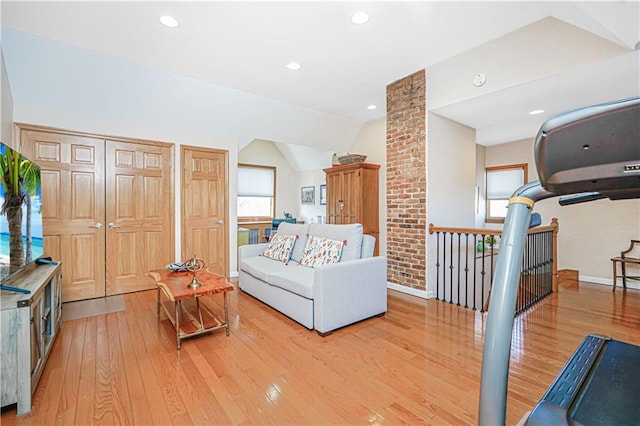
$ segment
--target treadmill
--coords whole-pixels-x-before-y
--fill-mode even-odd
[[[532,209],[536,201],[559,196],[561,206],[606,198],[613,200],[640,198],[640,98],[636,97],[583,108],[551,117],[540,128],[535,143],[535,158],[539,179],[516,190],[509,201],[493,283],[484,345],[480,392],[479,425],[505,425],[507,391],[511,340],[521,264],[527,231],[530,225]],[[606,336],[591,335],[586,337],[526,420],[528,424],[566,425],[583,424],[604,424],[609,425],[640,424],[640,347],[611,339]]]

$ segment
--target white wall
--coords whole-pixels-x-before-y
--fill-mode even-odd
[[[475,209],[476,159],[475,130],[456,122],[450,120],[433,113],[428,113],[427,122],[427,223],[432,223],[436,226],[472,228],[475,224]],[[427,296],[432,297],[435,291],[435,274],[436,244],[435,235],[427,235]]]
[[[238,163],[244,163],[276,167],[276,194],[275,217],[283,217],[283,211],[290,213],[296,218],[299,214],[299,206],[300,202],[298,182],[300,178],[299,173],[293,170],[289,163],[271,141],[255,140],[240,150],[238,154]]]
[[[386,257],[387,247],[387,229],[386,225],[387,221],[386,194],[386,117],[370,121],[365,123],[360,130],[353,143],[345,150],[338,153],[345,154],[346,152],[367,155],[366,162],[380,164],[379,175],[379,254]]]
[[[327,148],[346,145],[352,141],[361,126],[360,122],[304,108],[136,64],[23,33],[2,28],[3,51],[14,100],[14,121],[93,133],[171,142],[176,144],[176,154],[182,144],[224,149],[229,151],[229,230],[237,228],[236,210],[238,146],[258,138],[280,142]],[[229,271],[237,271],[236,243],[237,234],[229,231],[230,264]],[[175,213],[176,233],[176,256],[180,254],[180,204],[176,201]],[[180,197],[180,173],[175,172],[176,200]]]
[[[1,77],[1,84],[0,88],[1,96],[0,112],[1,118],[1,130],[0,135],[2,139],[2,142],[9,146],[13,146],[12,136],[13,138],[13,123],[14,103],[5,65],[5,61],[1,42],[0,45],[0,57],[1,67],[0,71]]]
[[[322,169],[300,172],[299,177],[299,185],[296,192],[300,211],[300,219],[305,221],[307,223],[318,223],[318,216],[320,216],[320,222],[325,221],[326,223],[326,205],[320,205],[320,185],[326,183],[326,175]],[[315,199],[315,205],[301,205],[301,187],[314,187]],[[330,158],[328,158],[324,168],[331,167]]]
[[[619,255],[621,251],[627,248],[631,239],[640,239],[640,200],[626,200],[616,201],[604,200],[563,207],[559,206],[557,198],[542,201],[536,204],[534,210],[542,215],[543,224],[549,224],[553,216],[559,219],[558,249],[558,268],[579,270],[581,280],[607,284],[612,283],[612,268],[610,258]],[[527,139],[505,144],[486,147],[486,166],[494,166],[528,162],[528,181],[538,180],[534,157],[534,139]]]

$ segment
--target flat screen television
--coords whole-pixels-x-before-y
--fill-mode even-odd
[[[6,281],[6,279],[43,255],[43,236],[41,190],[40,169],[36,164],[4,144],[0,143],[0,212],[0,282]]]

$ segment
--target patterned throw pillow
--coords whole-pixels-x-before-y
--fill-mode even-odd
[[[293,247],[295,243],[297,236],[295,235],[273,235],[270,239],[269,245],[263,254],[266,257],[286,263],[288,262],[291,256]]]
[[[340,260],[345,242],[332,240],[324,237],[309,235],[302,258],[300,260],[300,264],[303,265],[312,267],[327,264],[338,263]]]

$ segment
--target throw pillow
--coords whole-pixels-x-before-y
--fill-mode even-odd
[[[295,241],[297,237],[296,235],[277,235],[277,234],[270,238],[269,245],[263,254],[266,257],[286,263],[289,261]]]
[[[345,242],[332,240],[324,237],[309,235],[302,258],[300,260],[300,265],[310,266],[312,267],[327,264],[338,263],[340,260]]]

